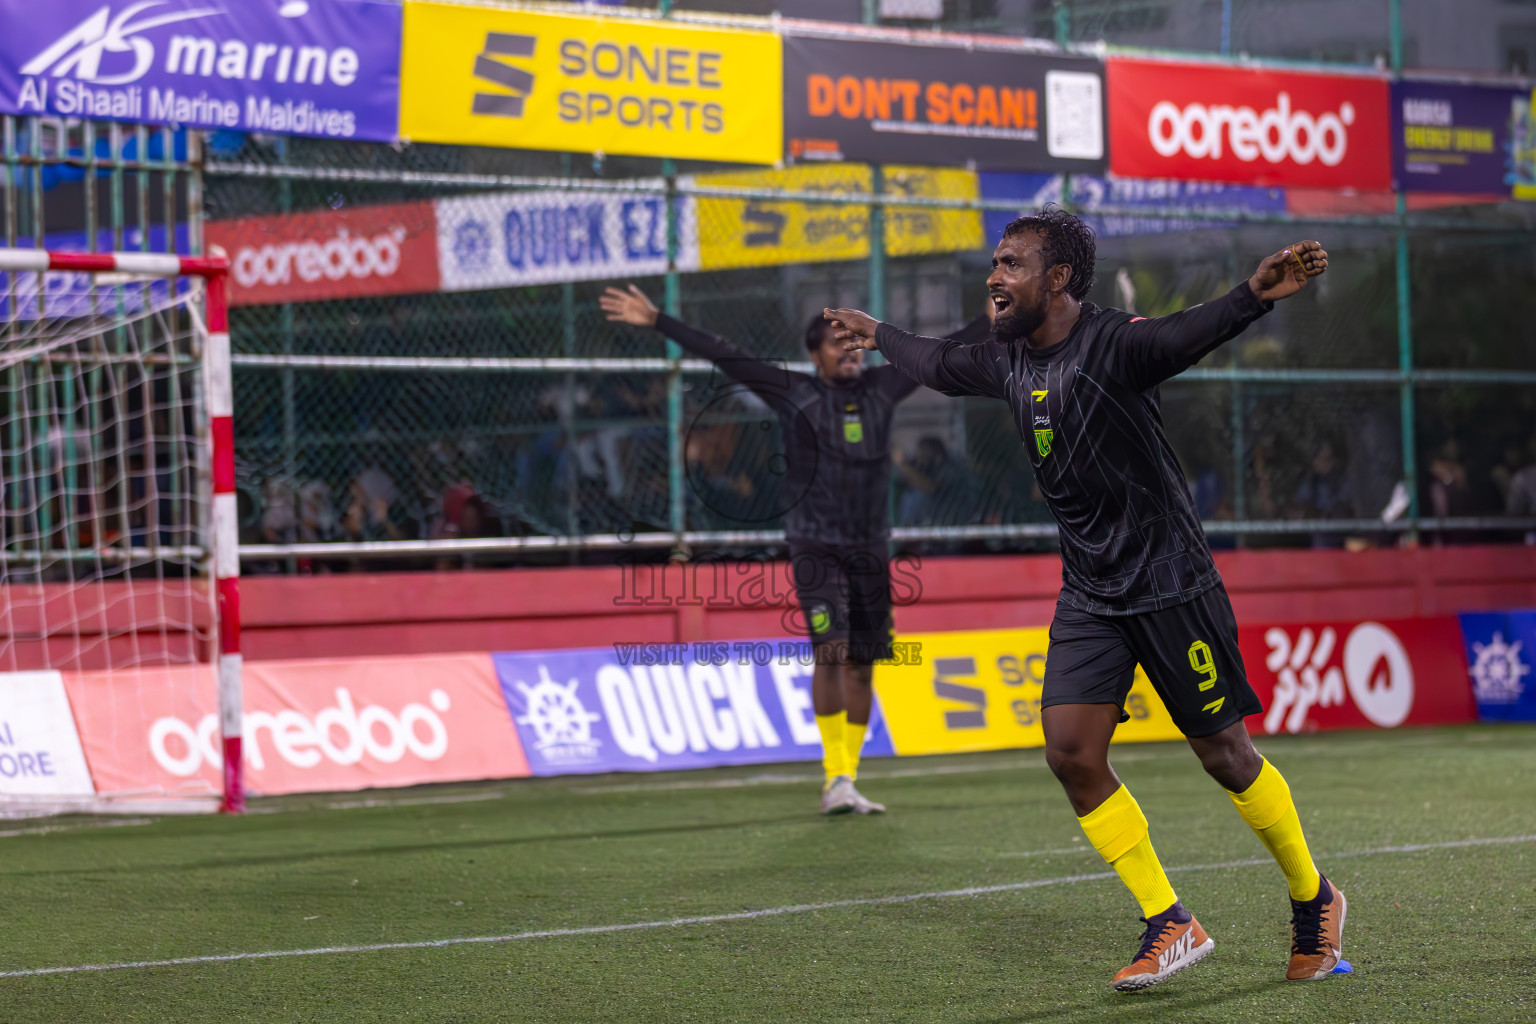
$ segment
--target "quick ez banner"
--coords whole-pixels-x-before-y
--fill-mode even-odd
[[[492,655],[506,701],[534,776],[624,771],[647,771],[821,759],[821,744],[812,706],[810,644],[780,640],[620,645],[611,648],[502,653]],[[889,756],[894,753],[877,699],[864,747],[864,756]]]
[[[396,138],[402,5],[388,0],[309,0],[297,3],[239,0],[61,0],[41,4],[18,0],[0,0],[0,113],[46,115],[339,138],[390,140]]]

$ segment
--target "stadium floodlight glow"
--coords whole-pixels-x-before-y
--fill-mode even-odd
[[[244,811],[238,533],[226,279],[229,263],[220,249],[203,258],[151,253],[72,253],[0,248],[0,477],[6,483],[0,504],[0,671],[65,670],[84,675],[216,661],[222,768],[222,811]]]

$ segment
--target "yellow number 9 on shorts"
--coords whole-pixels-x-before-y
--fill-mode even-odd
[[[1202,692],[1215,687],[1218,675],[1211,649],[1208,644],[1203,641],[1196,640],[1191,645],[1188,651],[1188,657],[1191,667],[1199,674],[1206,676],[1206,680],[1199,684],[1199,688]]]

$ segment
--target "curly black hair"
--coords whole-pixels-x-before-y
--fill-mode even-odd
[[[1069,294],[1080,301],[1086,297],[1095,279],[1096,247],[1093,232],[1082,219],[1052,204],[1048,204],[1037,213],[1018,217],[1006,225],[1003,234],[1004,239],[1027,233],[1038,233],[1042,240],[1041,254],[1047,270],[1059,264],[1067,264],[1073,272],[1066,288]]]
[[[830,322],[825,319],[823,314],[819,313],[811,317],[806,326],[804,339],[807,351],[814,352],[821,346],[827,331],[831,326]]]

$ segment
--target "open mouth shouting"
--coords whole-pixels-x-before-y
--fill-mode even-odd
[[[991,291],[990,296],[993,306],[994,318],[1003,315],[1012,305],[1010,297],[1006,293],[999,291]]]

